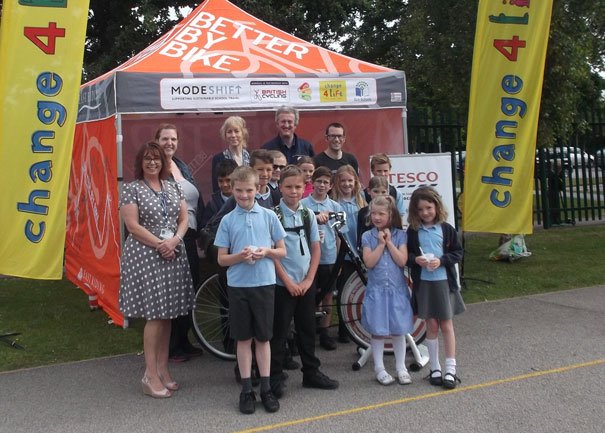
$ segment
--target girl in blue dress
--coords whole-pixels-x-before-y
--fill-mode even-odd
[[[407,261],[406,233],[401,229],[402,225],[401,218],[394,201],[390,196],[380,196],[373,199],[369,206],[369,219],[374,228],[362,234],[363,259],[368,269],[368,281],[362,307],[362,325],[371,335],[371,344],[376,380],[383,385],[389,385],[395,382],[395,378],[386,371],[383,360],[384,344],[385,338],[391,337],[395,356],[397,379],[401,385],[411,384],[411,378],[405,366],[405,335],[411,332],[413,327],[413,315],[409,293],[403,269]]]

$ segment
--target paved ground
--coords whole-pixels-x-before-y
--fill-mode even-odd
[[[142,395],[139,381],[144,368],[141,356],[124,356],[4,373],[0,373],[0,432],[66,432],[247,432],[260,431],[283,432],[471,432],[552,433],[586,432],[603,433],[605,428],[605,286],[470,305],[467,312],[456,319],[459,373],[464,383],[453,392],[431,387],[423,378],[428,369],[412,374],[413,385],[382,387],[374,381],[370,365],[355,373],[350,368],[356,358],[353,345],[342,345],[334,352],[319,351],[325,372],[341,381],[341,387],[336,392],[302,389],[300,372],[291,372],[288,391],[281,401],[282,408],[277,414],[266,414],[260,405],[254,415],[244,416],[237,411],[238,388],[233,379],[233,365],[206,355],[196,360],[174,366],[173,373],[184,387],[172,399],[154,400]],[[387,366],[394,364],[394,358],[386,359]]]

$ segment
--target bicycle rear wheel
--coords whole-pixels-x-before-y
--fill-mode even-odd
[[[197,339],[204,348],[213,355],[225,360],[235,360],[235,342],[230,338],[229,307],[226,287],[221,282],[219,274],[214,274],[205,280],[200,286],[196,292],[195,297],[195,306],[192,312],[192,328]]]
[[[366,348],[370,345],[371,336],[363,327],[361,323],[362,309],[362,304],[366,288],[357,272],[353,272],[346,281],[338,296],[338,312],[340,320],[344,323],[345,328],[351,339],[361,347]],[[411,335],[416,343],[419,344],[426,338],[426,322],[418,317],[414,317],[414,326]],[[385,342],[385,352],[392,352],[392,346],[389,338]]]

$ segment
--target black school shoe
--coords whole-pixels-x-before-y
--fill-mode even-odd
[[[457,376],[456,374],[451,373],[447,372],[443,377],[443,387],[447,389],[455,389],[457,384],[456,382],[461,383],[461,381]]]
[[[250,391],[245,393],[244,392],[240,393],[239,405],[239,409],[241,413],[246,414],[251,414],[255,412],[255,407],[256,397],[254,391]]]
[[[266,411],[271,413],[279,411],[280,406],[279,402],[276,397],[270,389],[269,391],[263,392],[260,395],[262,403]]]
[[[425,379],[429,378],[428,379],[430,384],[434,386],[442,386],[443,384],[443,380],[441,374],[441,370],[430,370],[429,374]],[[438,375],[434,376],[433,377],[433,373],[439,373]]]
[[[326,389],[326,390],[337,389],[339,386],[339,382],[330,378],[318,370],[314,371],[303,374],[303,381],[302,383],[303,387],[309,388]]]

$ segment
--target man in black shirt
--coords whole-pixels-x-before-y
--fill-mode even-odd
[[[342,149],[346,140],[346,136],[344,126],[339,123],[331,123],[326,129],[325,138],[328,146],[327,146],[326,150],[315,156],[314,159],[316,167],[323,166],[329,168],[334,175],[338,168],[345,165],[351,165],[359,175],[359,168],[357,159],[353,154],[345,152]]]

